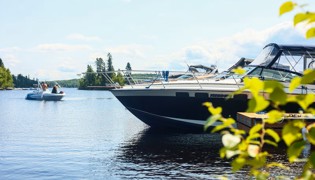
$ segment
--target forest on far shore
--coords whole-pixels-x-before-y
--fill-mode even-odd
[[[93,67],[90,65],[87,66],[87,70],[82,78],[78,79],[63,80],[45,81],[49,87],[53,87],[55,84],[59,84],[60,87],[79,88],[85,88],[89,86],[105,86],[110,83],[102,74],[106,72],[112,80],[122,86],[125,84],[125,80],[121,73],[108,73],[109,72],[115,71],[112,61],[112,56],[109,52],[107,56],[108,57],[106,65],[105,61],[101,58],[96,58],[95,64],[96,68],[96,71],[94,71]],[[32,88],[37,87],[37,84],[44,81],[39,81],[39,79],[32,78],[29,76],[20,74],[16,75],[11,74],[9,68],[6,68],[1,58],[0,59],[0,89],[24,88]],[[131,66],[129,61],[126,66],[126,70],[131,70]]]

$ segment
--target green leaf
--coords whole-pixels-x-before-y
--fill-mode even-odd
[[[314,167],[315,169],[315,152],[312,152],[309,158],[308,158],[310,163],[313,169]]]
[[[260,145],[262,143],[259,141],[255,141],[252,140],[248,141],[248,143],[253,144]]]
[[[235,172],[241,169],[246,163],[246,159],[241,157],[238,157],[232,161],[232,164],[231,162],[233,172]]]
[[[218,108],[209,108],[211,114],[214,115],[221,114],[222,110],[222,108],[220,107],[216,107]]]
[[[218,115],[213,115],[208,118],[204,126],[204,130],[206,130],[215,123],[222,117],[221,115],[217,114]]]
[[[227,119],[223,121],[223,125],[224,124],[227,126],[229,126],[235,123],[235,120],[232,118],[227,118]]]
[[[226,150],[228,150],[224,147],[223,146],[220,150],[220,158],[224,158],[226,155]]]
[[[315,22],[315,13],[309,13],[310,15],[308,19],[308,23],[307,21],[308,24]]]
[[[312,127],[308,130],[308,134],[307,132],[306,136],[308,140],[311,144],[315,145],[315,127]]]
[[[301,107],[301,109],[302,107],[305,112],[309,106],[313,103],[314,103],[315,99],[315,94],[308,94],[304,95],[300,95],[296,96],[297,102]]]
[[[273,145],[271,146],[278,147],[278,144],[274,142],[267,139],[265,140],[264,140],[266,144]]]
[[[236,74],[242,75],[246,73],[246,70],[239,66],[240,67],[236,67],[238,68],[232,70],[232,72],[234,72]]]
[[[224,124],[220,124],[222,125],[218,125],[213,128],[211,132],[212,133],[214,133],[226,128],[228,128],[228,126]]]
[[[244,84],[246,88],[250,90],[250,92],[254,95],[252,96],[256,96],[260,93],[259,92],[263,90],[264,86],[264,82],[259,79],[256,77],[251,78],[247,77],[245,77],[244,80]]]
[[[283,88],[275,87],[273,92],[271,93],[269,99],[270,97],[270,101],[271,99],[274,103],[284,105],[286,103],[287,95],[284,91]]]
[[[246,134],[246,131],[238,129],[236,129],[232,128],[231,130],[230,128],[231,132],[232,132],[236,135],[242,135]]]
[[[272,124],[276,123],[282,120],[283,118],[283,113],[276,110],[272,110],[268,112],[268,118],[264,120],[266,122],[264,123]]]
[[[274,130],[270,129],[266,129],[265,132],[267,134],[273,138],[276,142],[279,142],[280,140],[280,136],[279,138],[278,132],[277,134]]]
[[[201,105],[208,107],[209,109],[209,107],[213,107],[212,103],[210,102],[205,102]]]
[[[258,132],[262,129],[262,124],[257,124],[251,128],[249,132],[249,135],[252,135]]]
[[[280,16],[285,13],[287,13],[293,10],[296,5],[296,4],[291,1],[288,1],[284,3],[280,6],[279,10],[279,14]]]
[[[294,141],[302,139],[301,129],[304,127],[305,127],[305,123],[301,120],[294,120],[285,124],[282,130],[282,137],[285,142],[287,146],[290,146]]]
[[[265,98],[261,96],[253,96],[253,98],[249,100],[248,105],[247,113],[248,112],[257,112],[265,110],[269,105],[270,104],[269,101],[265,100]]]
[[[222,110],[222,108],[220,107],[214,108],[211,102],[207,102],[203,103],[203,106],[206,106],[211,114],[214,115],[221,114]]]
[[[269,163],[265,166],[269,168],[274,167],[278,167],[282,169],[289,170],[290,168],[281,163],[276,162],[273,162]]]
[[[301,77],[294,77],[291,81],[289,87],[289,91],[292,92],[299,86],[300,86],[301,82]]]
[[[303,74],[301,81],[301,84],[309,84],[314,82],[315,78],[315,70],[311,69],[308,69],[304,71]]]
[[[248,135],[246,139],[249,143],[250,140],[260,138],[261,136],[261,134],[257,133],[252,133],[254,134],[250,134],[249,137]]]
[[[294,26],[295,26],[299,23],[303,22],[303,21],[307,20],[308,16],[307,13],[297,13],[294,17]]]
[[[264,91],[270,93],[271,93],[275,90],[274,89],[278,87],[278,88],[283,89],[284,87],[284,85],[278,81],[272,80],[268,80],[270,81],[264,81]]]
[[[295,142],[290,146],[289,147],[287,152],[288,154],[289,160],[290,162],[294,162],[296,160],[303,150],[305,145],[306,145],[306,142],[304,141],[297,141],[299,142]]]
[[[306,33],[306,37],[307,39],[312,38],[314,38],[315,36],[315,28],[313,27],[309,29],[308,29]]]
[[[311,170],[307,169],[304,169],[303,172],[302,177],[299,179],[310,180],[314,180],[313,174]]]

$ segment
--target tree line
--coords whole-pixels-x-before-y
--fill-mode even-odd
[[[34,87],[34,84],[37,84],[38,79],[32,79],[28,76],[24,76],[21,74],[16,75],[11,75],[9,68],[6,68],[1,58],[0,59],[0,89],[4,89],[16,87],[17,88],[25,88]]]
[[[12,78],[10,70],[4,66],[4,64],[1,58],[0,59],[0,89],[4,89],[9,88],[14,86],[13,83],[13,78]]]
[[[61,80],[57,83],[63,87],[74,87],[85,88],[89,86],[105,86],[112,83],[108,78],[110,78],[113,82],[118,84],[122,87],[126,82],[126,80],[120,72],[114,72],[115,70],[112,60],[112,55],[108,52],[107,58],[107,62],[102,58],[96,58],[95,62],[95,66],[96,70],[93,69],[92,65],[87,65],[87,69],[82,78],[78,79],[66,80]],[[21,74],[15,75],[11,75],[9,68],[6,68],[1,58],[0,59],[0,89],[14,88],[28,88],[33,87],[38,84],[38,79],[32,79],[28,76],[25,76]],[[132,70],[130,63],[128,62],[125,68],[127,70]],[[47,84],[49,85],[55,83],[55,81],[48,81]],[[107,78],[103,75],[108,74]]]
[[[88,87],[91,86],[106,86],[112,83],[111,80],[115,83],[120,85],[121,86],[125,85],[125,80],[123,76],[120,72],[114,72],[115,70],[113,64],[113,60],[112,56],[109,52],[107,55],[107,65],[105,62],[102,58],[96,58],[95,62],[96,70],[95,72],[92,66],[93,65],[87,65],[87,69],[83,76],[79,81],[79,89],[83,89]],[[132,70],[131,67],[130,63],[128,62],[126,66],[126,70]]]

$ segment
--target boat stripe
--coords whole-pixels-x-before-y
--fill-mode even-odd
[[[171,120],[183,122],[192,124],[203,125],[201,126],[205,125],[206,120],[199,120],[189,119],[177,118],[165,116],[163,116],[155,114],[140,110],[133,108],[127,107],[127,109],[131,109],[137,111],[148,114],[155,116],[156,116],[169,119]],[[216,126],[222,124],[219,122],[217,122],[212,125],[212,126]]]

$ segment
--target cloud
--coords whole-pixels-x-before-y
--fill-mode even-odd
[[[177,69],[181,67],[186,68],[183,63],[185,62],[189,64],[202,64],[206,65],[215,64],[222,70],[229,68],[233,64],[242,57],[250,58],[254,58],[257,56],[264,46],[272,42],[282,44],[314,44],[314,40],[305,40],[304,35],[303,29],[299,28],[295,29],[292,24],[292,22],[285,22],[263,30],[257,30],[249,28],[231,36],[219,39],[210,43],[204,42],[200,42],[184,48],[170,55],[166,55],[162,58],[164,65],[160,64],[160,65],[165,67],[165,64],[168,64],[168,69]],[[181,66],[177,65],[181,63]]]
[[[61,51],[76,51],[89,50],[93,49],[89,46],[85,45],[72,45],[66,44],[54,43],[52,44],[41,44],[36,47],[35,46],[35,50],[42,52]]]
[[[123,55],[129,57],[134,57],[145,58],[146,56],[146,51],[150,50],[153,48],[150,46],[148,46],[136,44],[131,44],[129,45],[125,45],[109,48],[108,50],[112,55],[116,54]]]
[[[72,40],[88,41],[101,41],[101,38],[96,36],[86,36],[78,33],[74,33],[69,35],[65,38]]]
[[[65,65],[62,65],[58,67],[58,70],[61,72],[65,72],[67,73],[72,72],[70,73],[75,72],[78,71],[76,69]]]
[[[18,64],[20,63],[20,62],[16,56],[11,54],[8,54],[4,55],[2,59],[6,67],[14,67]]]
[[[18,52],[16,51],[22,50],[18,47],[10,47],[6,48],[0,48],[0,52],[7,53]]]

